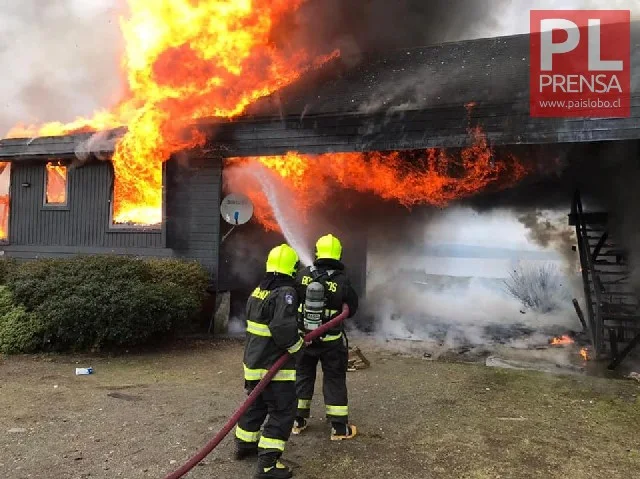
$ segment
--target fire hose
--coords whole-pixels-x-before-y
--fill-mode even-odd
[[[237,423],[242,416],[253,403],[280,369],[285,365],[290,358],[290,354],[286,353],[279,358],[255,387],[247,398],[233,414],[221,430],[199,451],[193,456],[180,468],[166,476],[165,479],[178,479],[182,477],[200,462],[215,449]],[[334,328],[340,324],[348,317],[349,311],[348,305],[344,304],[341,313],[336,317],[321,326],[317,329],[305,335],[304,339],[305,343],[311,342],[324,334],[329,330]]]

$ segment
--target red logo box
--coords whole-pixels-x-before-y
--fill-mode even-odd
[[[535,117],[630,117],[630,10],[530,10],[530,116]]]

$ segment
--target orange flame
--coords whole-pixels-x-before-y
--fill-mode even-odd
[[[80,118],[69,124],[51,123],[40,126],[16,127],[9,133],[10,137],[61,135],[76,131],[92,131],[127,125],[127,132],[117,145],[112,160],[115,174],[114,195],[114,221],[119,223],[156,224],[162,221],[162,164],[176,151],[203,145],[204,137],[193,129],[185,130],[196,119],[206,117],[231,117],[241,114],[247,105],[259,98],[270,94],[297,79],[307,69],[325,62],[337,53],[313,60],[302,50],[277,48],[272,40],[274,29],[285,16],[298,9],[303,0],[238,0],[223,2],[219,0],[128,0],[130,15],[119,22],[126,44],[123,66],[128,82],[128,96],[111,110],[98,112],[90,119]]]
[[[9,217],[10,198],[9,194],[11,162],[0,162],[0,241],[5,241],[8,239]]]
[[[553,338],[550,342],[551,345],[562,345],[573,344],[574,340],[570,337],[568,335],[564,335],[562,336]]]
[[[332,186],[364,193],[373,193],[386,200],[394,200],[407,207],[426,204],[442,207],[454,200],[470,196],[490,186],[504,188],[512,186],[526,175],[527,169],[512,156],[502,161],[494,161],[493,154],[481,129],[472,129],[474,145],[462,150],[459,156],[443,150],[434,149],[402,152],[332,153],[317,155],[302,155],[292,151],[283,156],[261,157],[253,159],[282,179],[292,192],[296,202],[296,206],[303,214],[319,204],[326,196]],[[254,204],[254,215],[267,230],[278,231],[279,227],[267,199],[262,191],[261,186],[251,174],[243,174],[242,166],[248,165],[247,173],[251,172],[251,158],[235,158],[227,160],[227,166],[235,168],[226,169],[226,180],[228,188],[248,195]]]
[[[587,348],[581,348],[580,351],[580,355],[584,361],[590,360],[589,359],[589,357]]]
[[[67,176],[67,167],[56,162],[48,162],[46,165],[46,204],[66,204],[66,194],[67,190],[66,186]]]

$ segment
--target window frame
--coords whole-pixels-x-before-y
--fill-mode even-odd
[[[43,182],[42,205],[42,209],[47,210],[70,211],[70,173],[69,162],[61,159],[49,159],[43,163]],[[60,166],[62,166],[66,169],[65,186],[65,203],[47,203],[47,194],[48,176],[47,165],[50,163],[56,163]]]
[[[162,165],[162,192],[161,196],[162,204],[162,218],[160,223],[153,225],[143,225],[121,224],[114,223],[113,218],[115,178],[115,174],[112,163],[110,166],[111,175],[109,203],[108,222],[107,232],[112,233],[152,233],[165,234],[166,224],[166,182],[167,178],[166,171],[166,160]]]

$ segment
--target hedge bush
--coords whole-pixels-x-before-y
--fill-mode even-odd
[[[18,263],[14,259],[10,258],[3,257],[0,261],[0,285],[4,285],[6,283],[6,279],[8,275],[13,268],[17,267]]]
[[[0,350],[7,352],[31,352],[38,349],[58,351],[75,351],[98,350],[139,345],[163,337],[187,325],[189,321],[199,310],[208,281],[208,275],[199,264],[172,259],[143,260],[134,258],[113,256],[88,256],[69,259],[41,259],[6,267],[5,288],[15,306],[0,318]]]
[[[0,353],[8,354],[22,352],[32,352],[37,350],[42,345],[38,343],[42,335],[41,325],[37,320],[34,314],[26,312],[24,307],[16,304],[12,294],[6,286],[0,286]]]

